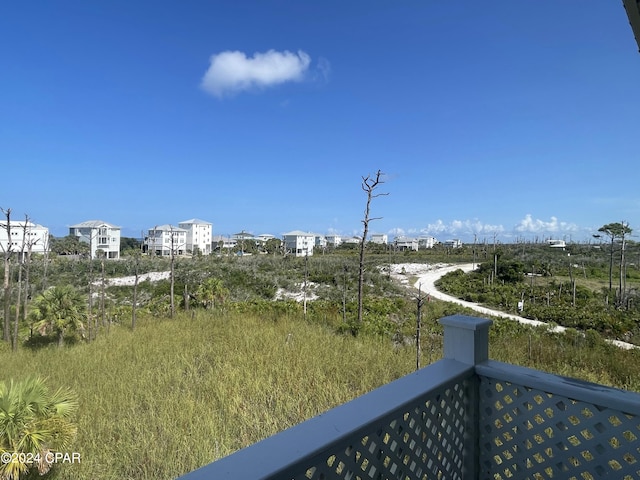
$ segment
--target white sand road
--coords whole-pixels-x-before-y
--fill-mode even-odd
[[[170,271],[164,272],[150,272],[139,275],[138,282],[140,283],[147,280],[151,281],[151,282],[168,279],[170,278]],[[135,283],[135,276],[128,276],[124,277],[112,278],[106,280],[106,284],[109,286],[133,286]],[[101,282],[99,281],[93,282],[98,285]]]
[[[436,288],[435,283],[438,279],[448,273],[459,269],[466,273],[474,269],[474,264],[422,264],[411,263],[407,264],[397,264],[391,265],[391,275],[403,284],[408,285],[410,278],[418,277],[413,286],[417,289],[419,288],[423,293],[437,299],[458,304],[471,309],[481,314],[510,319],[520,323],[535,326],[549,326],[545,323],[540,321],[530,319],[485,307],[481,305],[459,299],[441,292]],[[617,340],[609,340],[607,341],[623,349],[639,348],[638,346],[625,342]],[[555,325],[550,327],[552,331],[561,332],[565,331],[564,327]]]

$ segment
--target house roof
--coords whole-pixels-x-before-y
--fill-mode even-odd
[[[401,236],[397,236],[399,237],[395,237],[395,242],[417,242],[418,240],[417,238],[413,237]]]
[[[212,242],[216,242],[223,241],[227,242],[230,241],[234,241],[236,240],[229,238],[231,237],[220,235],[213,235],[212,238]]]
[[[38,224],[36,224],[30,221],[25,222],[24,220],[11,220],[10,222],[10,226],[13,227],[24,228],[25,224],[27,228],[39,228],[43,229],[48,227]],[[5,228],[6,228],[7,223],[5,219],[4,221],[0,221],[0,227]]]
[[[149,230],[160,231],[168,231],[180,232],[184,232],[188,231],[179,227],[168,224],[163,224],[165,225],[159,225],[155,226],[151,229]]]
[[[313,233],[309,232],[304,232],[299,230],[295,230],[287,233],[284,233],[283,236],[317,236]]]
[[[96,228],[104,226],[115,229],[119,229],[122,227],[117,226],[101,220],[89,220],[71,226],[68,228]]]
[[[179,222],[179,224],[199,224],[212,225],[212,223],[196,218],[192,218],[194,219],[191,219]]]
[[[254,235],[252,233],[244,231],[241,231],[241,232],[233,234],[232,237],[235,239],[250,239],[254,238]]]

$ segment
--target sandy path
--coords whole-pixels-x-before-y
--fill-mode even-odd
[[[460,269],[466,273],[473,270],[474,264],[461,264],[455,265],[437,264],[433,265],[421,264],[397,264],[392,266],[391,274],[403,284],[409,284],[408,277],[418,277],[418,280],[413,285],[417,290],[419,287],[422,292],[434,298],[441,300],[458,304],[473,310],[481,314],[510,319],[520,323],[535,326],[549,326],[544,322],[534,320],[488,308],[478,304],[462,300],[439,291],[435,286],[435,282],[447,273]],[[637,346],[626,342],[615,340],[607,340],[608,342],[625,349],[640,348]],[[563,332],[567,329],[561,326],[553,326],[550,331],[559,332]]]
[[[170,271],[164,272],[152,272],[141,274],[139,275],[138,282],[140,283],[147,280],[153,282],[170,278]],[[106,284],[109,286],[133,286],[135,282],[135,276],[125,276],[127,277],[122,277],[106,279]],[[99,284],[100,281],[96,281],[95,284]]]

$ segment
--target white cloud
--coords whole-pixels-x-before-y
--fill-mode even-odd
[[[515,226],[514,231],[522,233],[553,233],[574,232],[578,231],[577,225],[571,223],[559,221],[556,217],[552,216],[549,221],[545,221],[538,219],[533,219],[531,214],[528,214]]]
[[[486,235],[490,234],[503,233],[505,229],[502,225],[496,225],[484,223],[476,219],[472,220],[454,220],[447,224],[441,220],[437,220],[435,223],[429,224],[421,230],[421,233],[434,236],[442,235],[459,236],[467,236],[477,234],[482,234]]]
[[[397,237],[405,236],[406,234],[405,230],[403,228],[397,227],[389,230],[387,234],[390,235]]]
[[[302,81],[311,61],[310,55],[301,50],[296,53],[286,51],[280,52],[273,50],[262,53],[254,53],[253,57],[248,58],[245,53],[238,51],[225,51],[211,56],[210,65],[201,82],[201,88],[219,98],[243,91],[267,87],[293,81]]]

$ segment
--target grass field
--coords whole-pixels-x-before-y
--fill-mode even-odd
[[[257,441],[410,372],[415,368],[415,346],[395,347],[387,337],[362,335],[355,337],[335,333],[335,329],[305,321],[293,315],[266,321],[255,316],[234,314],[216,315],[202,312],[194,317],[183,315],[174,320],[143,320],[134,333],[125,327],[114,327],[91,344],[35,350],[22,349],[16,354],[0,350],[1,379],[46,376],[51,386],[69,386],[79,394],[78,436],[73,450],[81,455],[82,463],[62,466],[53,472],[52,479],[171,479]],[[491,331],[491,358],[634,390],[640,389],[638,354],[610,348],[598,339],[572,335],[555,335],[498,320]],[[425,325],[423,340],[423,364],[441,357],[441,338],[437,324]]]
[[[144,322],[133,332],[126,328],[112,327],[110,334],[101,336],[95,342],[62,349],[50,348],[34,351],[23,349],[14,355],[5,350],[0,353],[1,379],[25,377],[31,375],[46,376],[51,386],[66,385],[80,395],[79,431],[76,451],[81,454],[82,464],[63,466],[52,478],[85,479],[154,479],[173,478],[346,401],[411,371],[414,354],[408,350],[393,351],[389,343],[378,338],[336,335],[325,327],[284,318],[274,322],[243,315],[215,318],[208,314],[192,318],[187,316],[173,320],[151,320]]]

